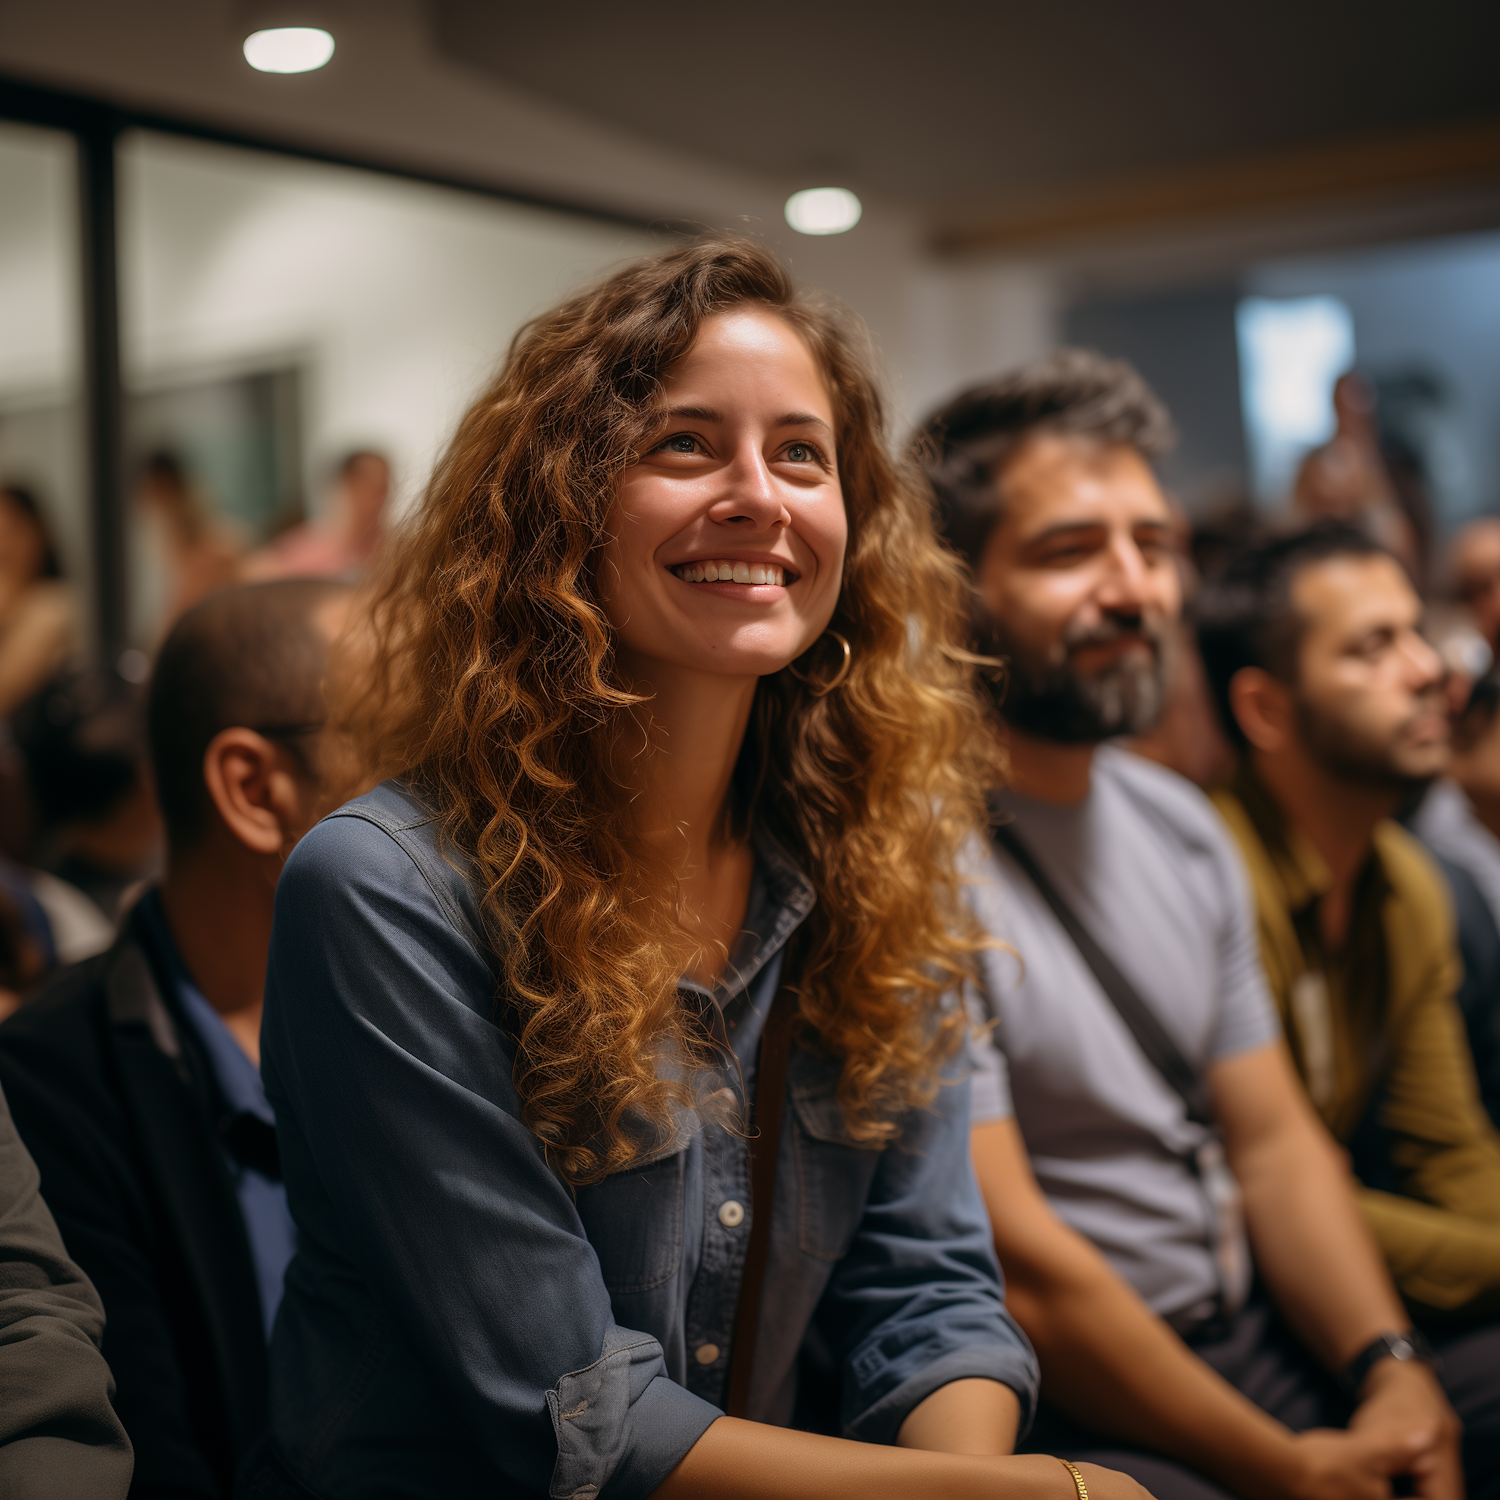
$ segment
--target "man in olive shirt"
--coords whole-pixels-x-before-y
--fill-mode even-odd
[[[1336,525],[1272,541],[1244,553],[1198,600],[1200,646],[1225,725],[1243,750],[1237,778],[1214,799],[1244,854],[1256,898],[1263,960],[1310,1101],[1348,1151],[1361,1184],[1360,1204],[1407,1301],[1431,1326],[1490,1325],[1500,1310],[1500,1140],[1481,1105],[1455,993],[1461,976],[1450,900],[1440,872],[1419,844],[1390,818],[1415,789],[1446,768],[1449,746],[1439,659],[1418,633],[1422,605],[1397,562],[1360,532]],[[1500,1327],[1490,1327],[1493,1360],[1500,1368]]]

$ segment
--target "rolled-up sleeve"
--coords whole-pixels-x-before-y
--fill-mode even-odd
[[[870,1442],[892,1443],[909,1413],[932,1392],[958,1379],[988,1377],[1014,1390],[1022,1408],[1022,1432],[1029,1425],[1036,1401],[1039,1368],[1031,1345],[1006,1310],[989,1221],[974,1176],[970,1153],[969,1080],[944,1085],[931,1108],[911,1114],[900,1141],[884,1151],[855,1240],[833,1273],[819,1316],[843,1357],[843,1429],[846,1436]]]
[[[653,1491],[721,1412],[668,1379],[656,1339],[615,1325],[599,1265],[569,1193],[520,1119],[509,1051],[492,1015],[495,978],[480,947],[453,920],[413,859],[391,834],[358,816],[339,816],[321,824],[295,849],[278,888],[264,1031],[266,1080],[282,1134],[291,1203],[303,1232],[358,1268],[370,1295],[415,1346],[432,1382],[443,1388],[476,1450],[515,1486],[556,1497],[644,1497]]]

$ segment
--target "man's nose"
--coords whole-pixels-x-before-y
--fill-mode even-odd
[[[1440,684],[1447,673],[1441,658],[1429,642],[1415,631],[1411,631],[1404,642],[1404,653],[1408,670],[1408,680],[1414,691],[1424,691]]]
[[[736,452],[734,460],[724,471],[724,491],[710,508],[709,518],[718,523],[747,525],[759,531],[789,522],[790,518],[773,476],[759,447],[747,445]]]
[[[1123,614],[1140,614],[1151,599],[1151,571],[1139,547],[1133,537],[1127,535],[1113,540],[1106,551],[1104,576],[1097,596],[1099,607]]]

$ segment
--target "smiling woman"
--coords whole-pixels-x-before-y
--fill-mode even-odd
[[[376,786],[302,840],[279,884],[262,1047],[301,1244],[272,1345],[274,1433],[253,1467],[250,1495],[760,1497],[1072,1495],[1074,1482],[1055,1460],[1006,1456],[1036,1394],[1034,1359],[1006,1312],[969,1158],[959,985],[976,944],[958,902],[957,853],[983,815],[979,794],[996,756],[960,639],[967,597],[955,560],[935,542],[924,489],[890,458],[863,334],[847,316],[799,297],[766,251],[738,240],[685,247],[626,268],[523,329],[494,382],[467,414],[378,590],[341,717]],[[1105,1500],[1141,1493],[1094,1470],[1087,1482]]]

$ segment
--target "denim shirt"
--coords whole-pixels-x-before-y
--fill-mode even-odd
[[[389,782],[325,820],[293,851],[278,888],[263,1032],[263,1066],[299,1239],[272,1345],[272,1431],[282,1462],[320,1497],[549,1495],[556,1500],[650,1496],[720,1413],[750,1221],[747,1143],[738,1133],[698,1118],[655,1156],[572,1193],[521,1122],[509,1041],[495,1020],[496,968],[460,858],[439,843],[436,819],[401,785]],[[1038,1381],[1034,1354],[1005,1311],[988,1223],[969,1160],[967,1082],[949,1082],[929,1109],[911,1112],[895,1145],[871,1150],[850,1140],[834,1096],[838,1063],[796,1047],[790,1059],[764,1297],[748,1406],[752,1419],[787,1425],[798,1396],[799,1367],[824,1369],[845,1436],[889,1443],[917,1403],[949,1381],[978,1376],[1009,1384],[1029,1415]],[[783,944],[813,905],[810,887],[780,851],[761,841],[745,934],[714,992],[684,984],[683,1002],[716,1006],[728,1045],[752,1089],[755,1042],[778,981]]]

